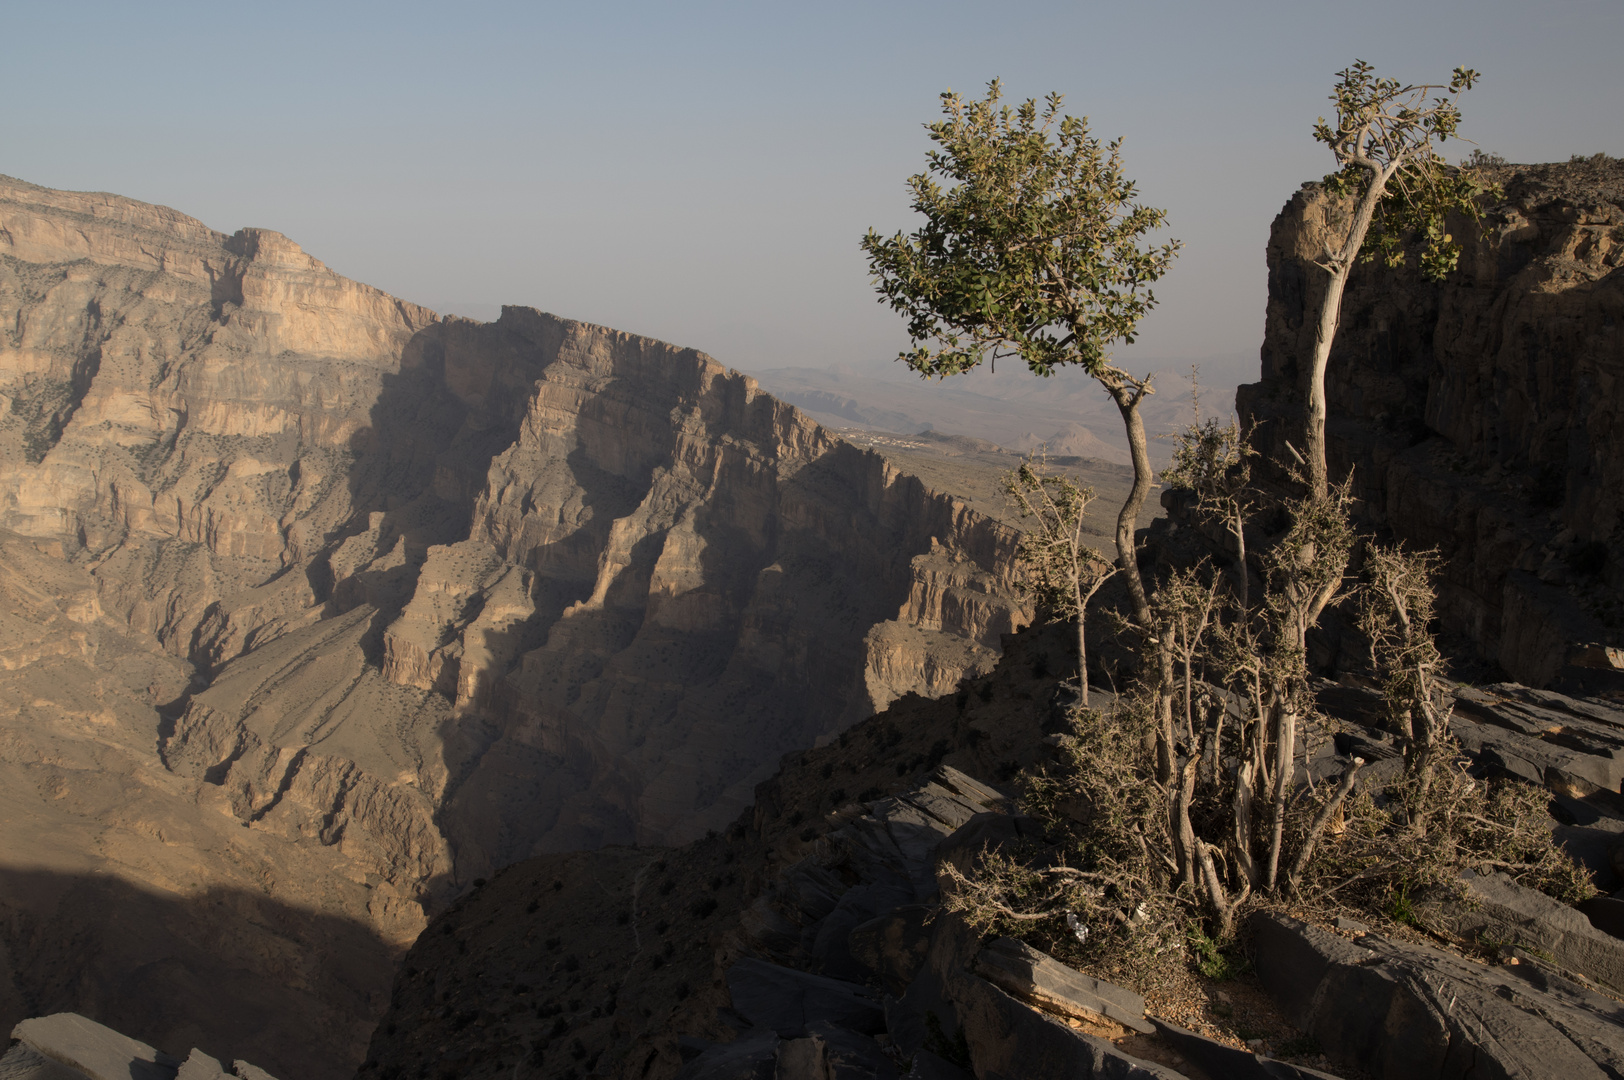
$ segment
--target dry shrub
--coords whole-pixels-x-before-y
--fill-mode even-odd
[[[943,902],[985,933],[1019,937],[1076,966],[1145,994],[1179,980],[1185,964],[1168,962],[1171,956],[1183,960],[1188,924],[1188,899],[1173,891],[1165,790],[1153,781],[1155,722],[1152,703],[1123,700],[1109,709],[1077,709],[1073,716],[1073,734],[1063,741],[1059,762],[1023,779],[1025,811],[1043,821],[1055,845],[1011,854],[988,853],[979,858],[967,876],[947,863],[942,867],[953,882]]]
[[[1323,841],[1305,876],[1301,890],[1302,903],[1329,911],[1353,910],[1377,917],[1390,916],[1395,902],[1429,887],[1450,885],[1465,868],[1487,873],[1504,871],[1520,884],[1573,904],[1595,894],[1587,871],[1554,842],[1547,813],[1550,792],[1517,778],[1475,778],[1452,744],[1444,743],[1438,748],[1446,759],[1433,773],[1429,785],[1407,774],[1381,790],[1370,788],[1357,791],[1345,804],[1345,828]]]

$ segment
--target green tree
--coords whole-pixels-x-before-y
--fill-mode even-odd
[[[1001,81],[994,79],[984,100],[967,102],[951,90],[941,95],[944,118],[926,126],[934,143],[925,172],[909,177],[913,209],[926,219],[917,231],[885,238],[871,229],[862,242],[882,300],[906,317],[913,348],[898,357],[925,378],[960,374],[1002,357],[1018,357],[1039,377],[1073,364],[1086,370],[1111,395],[1124,421],[1135,471],[1135,481],[1118,516],[1115,540],[1119,567],[1127,579],[1136,624],[1153,639],[1151,606],[1134,556],[1137,517],[1155,481],[1139,406],[1152,387],[1110,362],[1114,342],[1132,343],[1139,320],[1156,304],[1151,285],[1166,272],[1180,245],[1175,241],[1154,245],[1144,239],[1167,222],[1165,212],[1136,202],[1136,185],[1123,172],[1119,140],[1106,144],[1089,133],[1086,119],[1061,115],[1062,95],[1050,93],[1041,109],[1033,98],[1016,107],[1001,106]],[[1160,773],[1171,775],[1171,701],[1165,691],[1160,712],[1163,732]],[[1159,649],[1163,687],[1172,681],[1172,656]]]
[[[1351,205],[1340,223],[1341,235],[1326,242],[1317,265],[1330,276],[1321,300],[1310,367],[1304,438],[1309,488],[1314,497],[1326,497],[1329,487],[1325,440],[1325,377],[1348,276],[1356,262],[1380,258],[1391,266],[1405,260],[1404,239],[1417,232],[1426,239],[1420,263],[1424,275],[1438,281],[1456,266],[1460,249],[1445,228],[1446,214],[1455,209],[1476,216],[1476,198],[1483,190],[1470,171],[1450,166],[1434,148],[1456,134],[1462,118],[1455,99],[1480,77],[1472,68],[1456,67],[1449,84],[1405,84],[1375,75],[1371,65],[1359,59],[1339,74],[1330,98],[1335,107],[1335,123],[1320,117],[1313,136],[1331,149],[1339,170],[1326,178],[1327,190]]]
[[[1019,557],[1026,574],[1024,584],[1028,592],[1057,616],[1076,619],[1076,638],[1079,657],[1078,682],[1083,707],[1088,705],[1086,614],[1089,602],[1114,572],[1109,561],[1088,543],[1084,527],[1087,508],[1094,497],[1093,489],[1079,485],[1071,477],[1048,470],[1043,460],[1029,457],[1002,479],[1007,498],[1022,518],[1031,521],[1021,539]]]

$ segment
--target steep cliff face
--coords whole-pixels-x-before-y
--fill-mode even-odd
[[[241,790],[245,813],[263,816],[300,791],[350,791],[349,780],[306,781],[305,776],[358,766],[367,784],[392,784],[403,768],[415,791],[396,806],[425,829],[433,817],[455,848],[456,874],[465,880],[531,852],[691,836],[731,819],[782,753],[833,732],[907,691],[940,690],[995,660],[999,638],[1026,618],[1010,597],[1011,533],[844,442],[699,353],[511,307],[495,325],[453,320],[414,336],[398,373],[385,379],[370,430],[356,438],[355,499],[380,507],[339,532],[308,568],[329,617],[230,663],[180,720],[164,751],[172,765]],[[391,853],[373,872],[431,878],[446,868],[380,837],[373,846]],[[366,699],[391,685],[413,700],[410,722]],[[346,803],[309,801],[310,822],[349,817]],[[288,665],[330,666],[328,674],[287,676]]]
[[[124,768],[163,777],[162,818],[231,824],[281,860],[272,892],[361,920],[388,943],[409,939],[423,918],[416,904],[521,856],[613,842],[683,840],[732,819],[784,751],[811,744],[905,693],[937,693],[996,662],[1002,637],[1029,619],[1012,588],[1013,533],[845,442],[699,352],[514,307],[493,325],[447,319],[336,275],[278,233],[247,229],[229,237],[175,212],[112,196],[56,192],[0,177],[0,524],[37,558],[82,578],[99,630],[173,675],[124,694]],[[226,851],[196,872],[200,889],[248,865]],[[32,721],[81,742],[90,730],[45,707]],[[14,740],[4,757],[42,752]],[[79,649],[66,629],[50,648]]]
[[[1624,517],[1624,238],[1624,163],[1599,161],[1499,169],[1504,196],[1486,212],[1480,229],[1462,220],[1450,226],[1465,248],[1458,268],[1443,284],[1426,283],[1414,269],[1361,265],[1350,280],[1328,378],[1329,450],[1333,474],[1351,471],[1365,521],[1416,547],[1436,547],[1446,557],[1439,611],[1447,623],[1523,683],[1612,690],[1623,688],[1624,566],[1617,554]],[[1326,276],[1311,264],[1341,208],[1311,184],[1294,196],[1274,224],[1268,251],[1270,294],[1261,380],[1238,393],[1241,413],[1267,423],[1262,437],[1276,455],[1300,428],[1300,385]]]

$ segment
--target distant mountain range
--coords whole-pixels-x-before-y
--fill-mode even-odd
[[[937,382],[922,380],[898,368],[849,366],[824,368],[786,367],[752,371],[770,393],[799,407],[827,426],[912,434],[924,431],[969,435],[1021,453],[1046,446],[1051,455],[1082,457],[1121,464],[1130,462],[1119,411],[1104,391],[1081,371],[1069,371],[1044,380],[1023,370],[981,371]],[[1141,406],[1158,465],[1171,457],[1167,435],[1190,423],[1195,414],[1190,371],[1172,369],[1168,361],[1155,361],[1154,394]],[[1202,414],[1229,414],[1234,397],[1234,383],[1208,384],[1201,382]],[[1218,366],[1233,371],[1231,362]]]

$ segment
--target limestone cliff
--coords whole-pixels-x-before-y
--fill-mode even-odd
[[[253,879],[255,858],[275,863],[265,894],[360,922],[389,950],[422,925],[418,905],[530,853],[613,843],[688,839],[732,818],[783,753],[829,735],[906,692],[938,693],[997,661],[1001,638],[1029,618],[1012,589],[1013,533],[830,433],[699,352],[515,307],[491,325],[438,316],[337,275],[278,233],[248,228],[228,237],[176,212],[109,195],[52,191],[0,177],[0,522],[28,557],[80,582],[59,634],[15,645],[18,679],[43,678],[42,649],[84,653],[82,622],[165,676],[83,691],[116,705],[118,770],[151,780],[158,830],[231,827],[253,843],[211,847],[182,890]],[[40,698],[0,755],[19,766],[102,737],[78,708]],[[154,885],[143,856],[112,860],[123,880]],[[12,819],[22,831],[43,814],[28,797]],[[358,1048],[353,1031],[323,1044],[341,1057]],[[31,1001],[31,1012],[78,1006],[56,999]]]
[[[1329,452],[1333,474],[1352,473],[1364,520],[1415,547],[1438,548],[1446,559],[1438,608],[1444,621],[1521,682],[1599,690],[1624,690],[1624,563],[1616,556],[1624,514],[1624,281],[1624,165],[1615,160],[1497,169],[1504,195],[1487,208],[1480,228],[1462,220],[1450,224],[1465,248],[1458,267],[1442,285],[1425,282],[1414,269],[1365,264],[1351,278],[1327,380]],[[1311,264],[1340,208],[1312,184],[1295,195],[1275,221],[1268,249],[1270,293],[1260,382],[1239,390],[1241,414],[1266,422],[1263,439],[1283,461],[1283,439],[1298,440],[1300,388],[1326,275]]]

